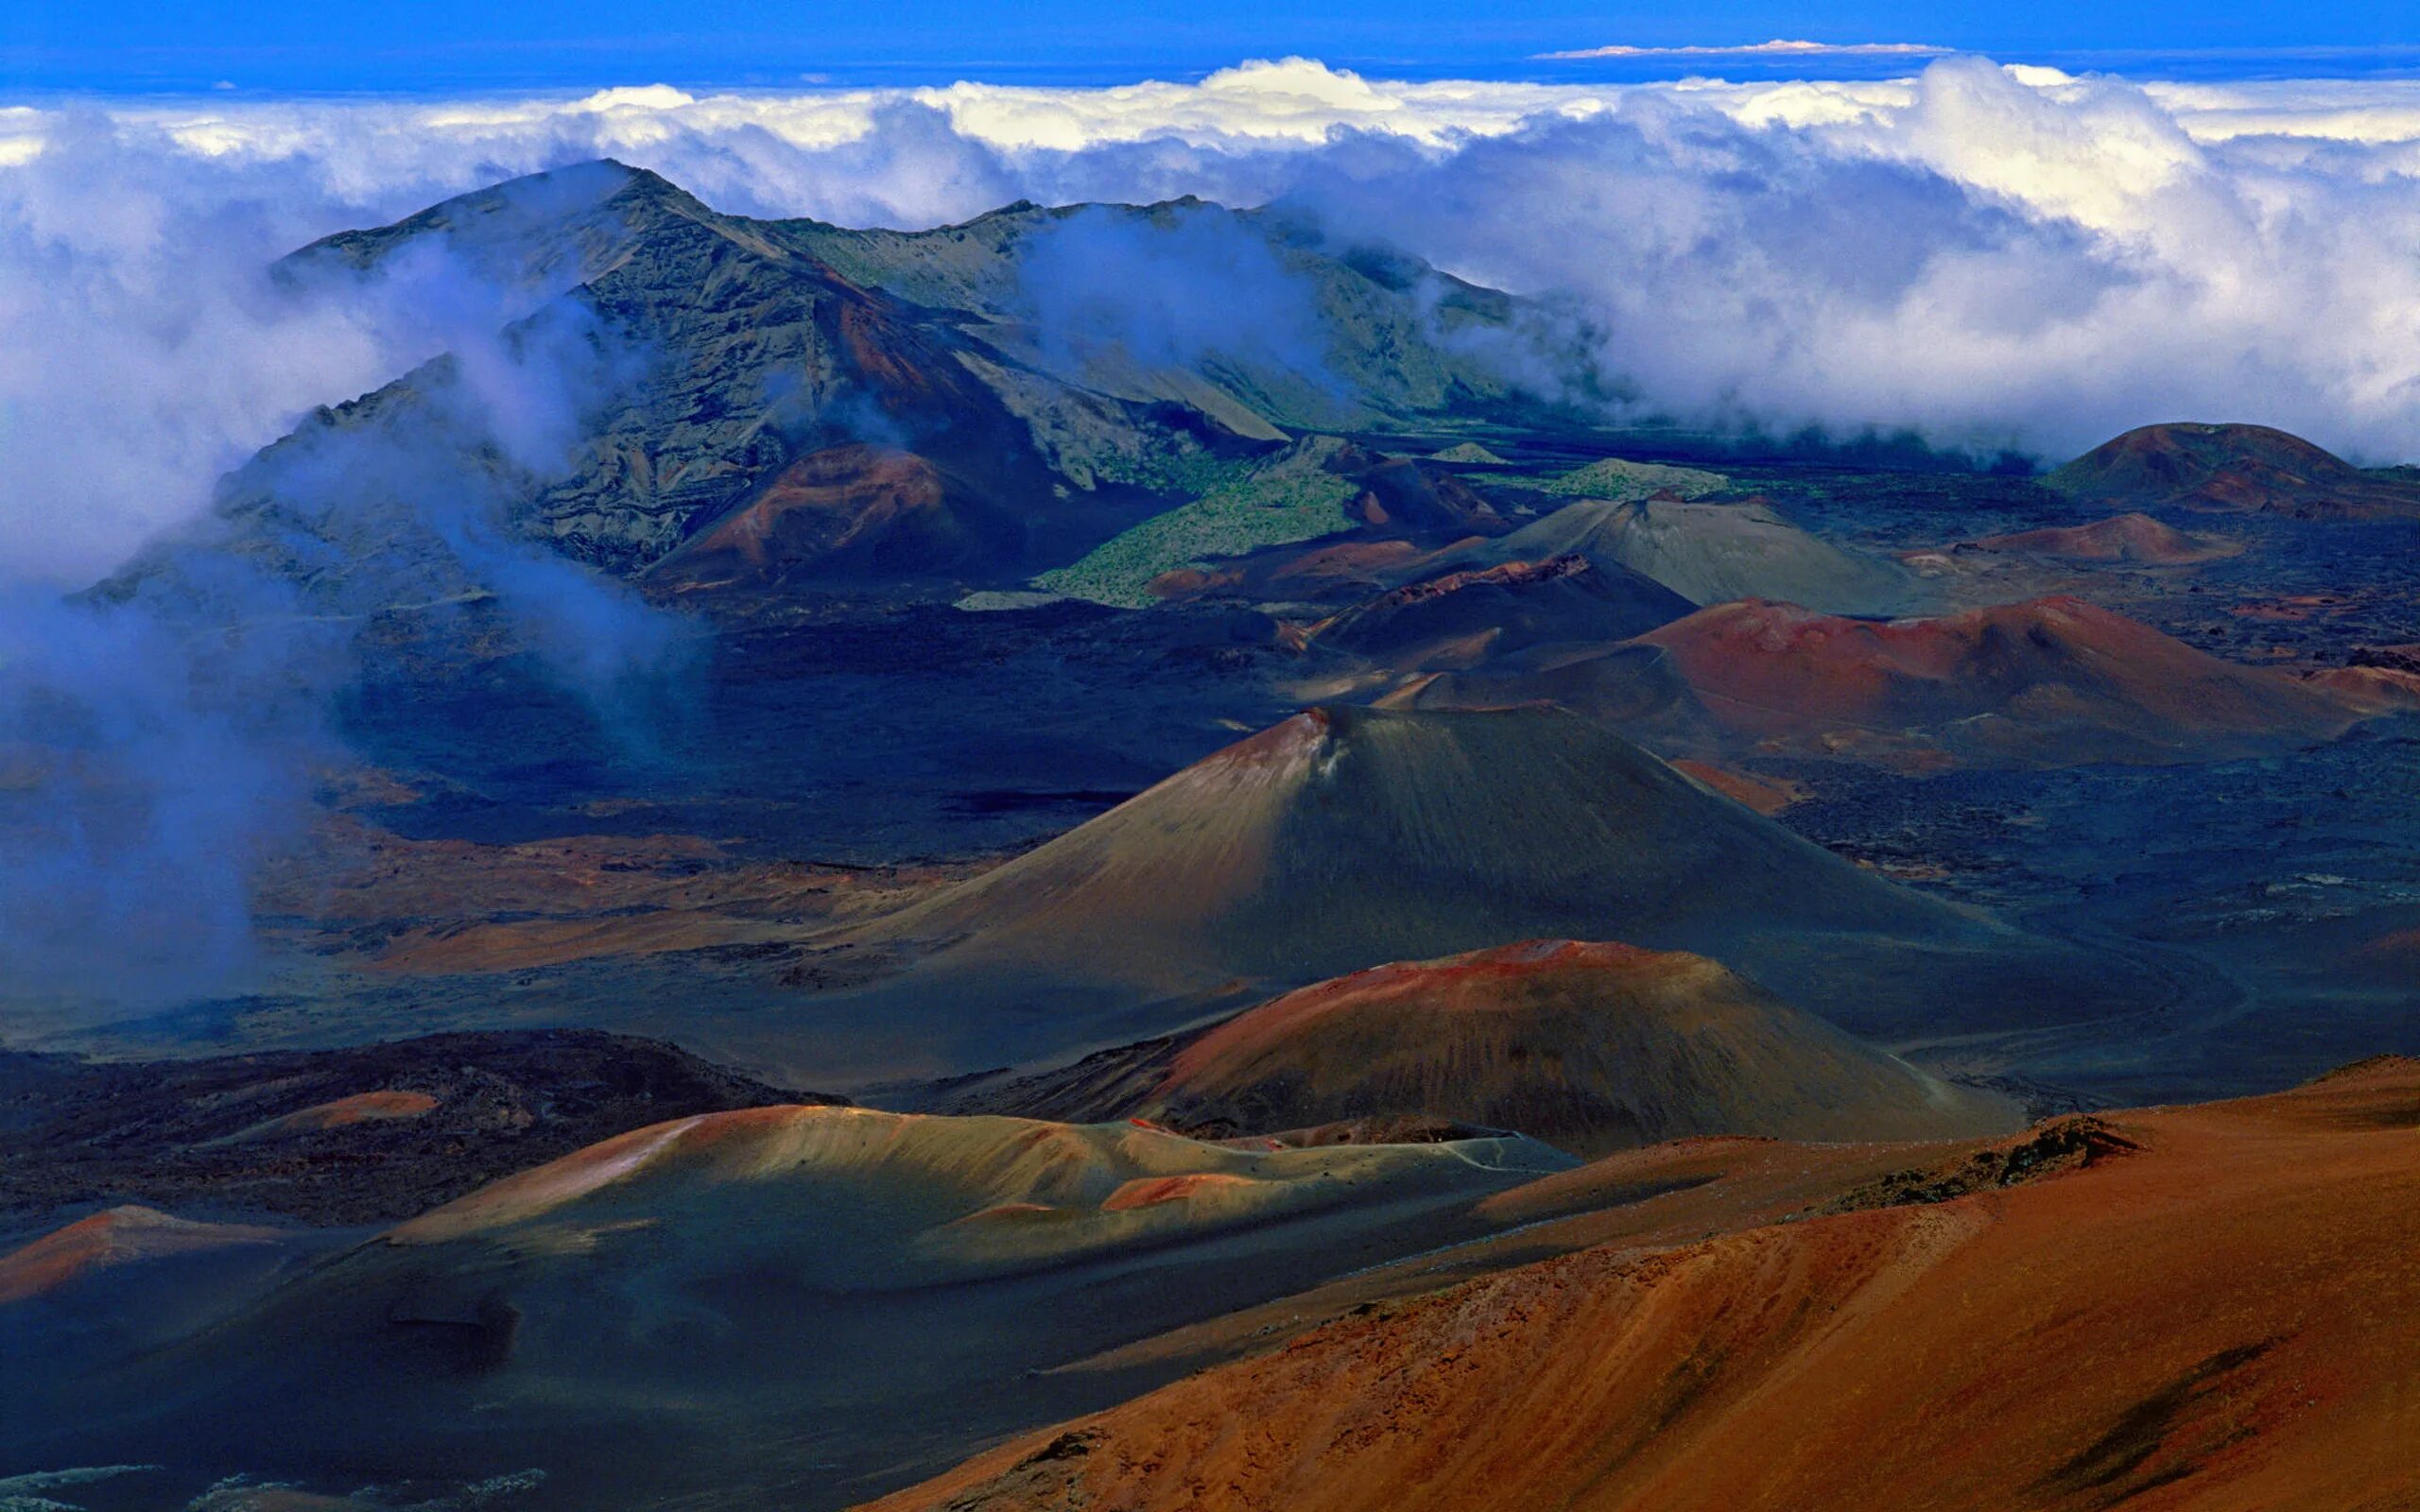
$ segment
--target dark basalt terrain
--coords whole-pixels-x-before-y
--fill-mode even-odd
[[[1434,669],[1487,660],[1541,643],[1623,641],[1685,616],[1694,606],[1654,580],[1622,568],[1609,569],[1575,553],[1536,562],[1514,561],[1497,567],[1450,573],[1389,591],[1311,628],[1313,644],[1385,665]]]
[[[903,1506],[1250,1506],[2126,1504],[2398,1505],[2411,1495],[2411,1067],[2389,1059],[2286,1088],[2412,1040],[2420,956],[2420,490],[2259,425],[2147,426],[2039,476],[1892,446],[1611,428],[1545,310],[1274,209],[1021,205],[920,232],[726,215],[654,174],[600,162],[512,181],[298,250],[276,269],[292,298],[342,299],[440,265],[485,289],[493,325],[374,391],[315,412],[222,481],[214,512],[81,595],[223,646],[230,722],[315,690],[293,809],[248,867],[233,967],[204,983],[92,988],[0,969],[0,1503],[203,1512]],[[91,731],[33,721],[0,750],[0,836],[141,833],[153,816],[90,761]],[[1172,348],[1087,272],[1098,249],[1246,268],[1286,292],[1251,331]]]
[[[579,1029],[443,1034],[324,1052],[288,1052],[167,1062],[90,1062],[67,1057],[0,1053],[0,1222],[78,1204],[118,1202],[273,1215],[315,1224],[350,1225],[405,1219],[501,1177],[644,1125],[711,1111],[825,1100],[767,1086],[660,1042]]]

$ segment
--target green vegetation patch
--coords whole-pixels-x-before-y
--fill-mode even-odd
[[[1294,446],[1244,474],[1219,484],[1190,502],[1131,527],[1069,566],[1052,570],[1032,580],[1036,589],[1117,607],[1145,608],[1156,602],[1147,585],[1164,573],[1266,547],[1317,539],[1354,528],[1344,509],[1359,490],[1356,482],[1326,471],[1322,464],[1340,445],[1319,438]]]
[[[1727,490],[1731,479],[1720,473],[1684,467],[1606,458],[1533,485],[1552,493],[1626,503],[1668,491],[1684,499],[1697,499]]]
[[[987,590],[971,593],[956,601],[953,608],[969,612],[1014,611],[1041,607],[1061,601],[1065,595],[1046,592],[1015,590]]]
[[[1476,441],[1466,441],[1444,448],[1430,455],[1429,460],[1454,464],[1469,464],[1494,466],[1510,466],[1509,460]]]

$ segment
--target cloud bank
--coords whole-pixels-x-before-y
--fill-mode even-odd
[[[1757,43],[1720,45],[1697,44],[1654,46],[1617,44],[1542,53],[1537,58],[1547,60],[1699,58],[1718,60],[1859,58],[1927,58],[1946,55],[1954,49],[1930,44],[1909,43],[1829,43],[1805,40],[1775,39]]]
[[[524,320],[526,299],[440,254],[398,259],[390,274],[339,290],[271,277],[275,257],[360,213],[360,205],[285,161],[247,154],[196,154],[146,127],[78,111],[49,119],[38,149],[0,171],[0,985],[22,1030],[250,988],[257,979],[249,884],[255,865],[304,833],[321,773],[349,760],[333,710],[355,673],[358,621],[331,613],[254,560],[201,550],[220,479],[321,404],[349,400],[414,369],[446,379],[423,385],[442,445],[422,424],[409,450],[384,445],[375,427],[316,449],[307,435],[276,452],[276,492],[293,552],[329,551],[310,517],[359,511],[372,523],[340,549],[365,565],[381,559],[380,529],[398,517],[441,541],[443,556],[520,638],[536,675],[588,710],[610,741],[684,648],[674,628],[622,590],[516,537],[503,525],[511,482],[554,471],[580,437],[579,408],[617,379],[618,353],[585,331]],[[177,584],[78,594],[138,551]]]
[[[60,456],[30,490],[55,502],[39,528],[16,507],[0,523],[0,558],[94,558],[67,548],[175,515],[196,476],[235,460],[305,404],[356,392],[420,339],[392,309],[264,313],[233,270],[304,234],[389,218],[481,182],[603,154],[657,169],[722,209],[920,227],[966,218],[1012,198],[1287,202],[1350,237],[1381,237],[1477,281],[1574,301],[1603,337],[1599,360],[1643,404],[1691,420],[1833,431],[1914,430],[1945,445],[2062,457],[2133,423],[2182,415],[2265,420],[2372,461],[2420,455],[2420,83],[2392,80],[2151,86],[1951,57],[1901,80],[1574,86],[1483,81],[1390,83],[1297,60],[1241,65],[1198,81],[1077,90],[993,86],[695,95],[655,85],[572,98],[357,102],[206,100],[0,113],[0,411],[18,431],[133,435],[106,456]],[[205,249],[225,276],[168,278],[170,246]],[[133,203],[71,186],[130,180]]]

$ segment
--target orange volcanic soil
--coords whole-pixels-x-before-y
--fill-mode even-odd
[[[2387,713],[2420,709],[2420,673],[2380,666],[2360,665],[2321,669],[2302,674],[2305,681],[2365,713]]]
[[[2129,562],[2179,566],[2230,555],[2234,547],[2214,538],[2196,537],[2169,526],[2144,513],[2125,513],[2080,525],[2053,527],[1984,538],[1966,543],[1962,549],[2028,554],[2085,561]]]
[[[1636,1508],[1869,1512],[1894,1507],[2157,1508],[2391,1507],[2420,1502],[2420,1063],[2390,1058],[2290,1092],[2236,1103],[2109,1115],[2108,1154],[2028,1184],[1984,1188],[1932,1205],[1843,1211],[1659,1249],[1606,1245],[1340,1319],[1270,1354],[1204,1372],[1104,1413],[1026,1437],[873,1507],[987,1512],[1043,1505],[1340,1512]]]
[[[2172,423],[2144,426],[2121,435],[2047,475],[2045,484],[2080,501],[2137,508],[2177,507],[2240,511],[2271,511],[2307,518],[2358,518],[2420,512],[2420,488],[2366,473],[2303,438],[2263,425]]]
[[[1686,758],[1671,762],[1675,769],[1757,813],[1770,816],[1780,813],[1806,796],[1800,785],[1788,780],[1758,777]]]
[[[793,576],[856,570],[885,576],[925,576],[1016,551],[1022,540],[1015,523],[928,458],[856,442],[810,453],[788,466],[753,497],[651,568],[651,579],[693,589],[735,581],[769,583]]]
[[[1435,960],[1381,966],[1288,994],[1219,1025],[1177,1054],[1159,1085],[1118,1112],[1193,1132],[1266,1133],[1363,1119],[1421,1116],[1511,1129],[1586,1156],[1696,1134],[1737,1133],[1814,1140],[1938,1139],[2015,1126],[2015,1110],[1996,1099],[1953,1087],[1865,1046],[1702,956],[1567,940],[1525,942]]]
[[[184,1220],[145,1206],[125,1205],[95,1212],[0,1257],[0,1303],[17,1302],[58,1290],[89,1276],[125,1264],[159,1258],[275,1242],[282,1235],[274,1228]]]
[[[1639,638],[1668,652],[1707,714],[1733,734],[1778,745],[1888,754],[1895,747],[1927,748],[1962,762],[2052,765],[2095,761],[2141,762],[2203,759],[2333,738],[2362,715],[2343,700],[2284,674],[2225,662],[2135,622],[2077,599],[2058,597],[1924,619],[1877,623],[1825,616],[1788,605],[1753,601],[1718,606]]]
[[[1713,1235],[1797,1220],[1810,1214],[1924,1201],[2053,1176],[2107,1156],[2116,1138],[2093,1119],[2068,1118],[2045,1123],[2014,1137],[1938,1143],[1804,1143],[1744,1136],[1695,1137],[1618,1153],[1487,1196],[1474,1211],[1496,1229],[1443,1250],[1432,1249],[1361,1270],[1276,1300],[1136,1341],[1083,1362],[1081,1369],[1113,1370],[1146,1363],[1201,1367],[1270,1350],[1274,1342],[1387,1300],[1434,1293],[1448,1285],[1599,1246],[1634,1250],[1693,1245]]]
[[[439,1108],[441,1099],[424,1091],[389,1089],[348,1095],[263,1122],[226,1138],[221,1143],[269,1138],[290,1134],[318,1132],[361,1123],[421,1118]]]

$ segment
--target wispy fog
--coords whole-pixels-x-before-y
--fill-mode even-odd
[[[358,665],[356,638],[373,611],[398,605],[477,606],[509,628],[526,662],[585,704],[609,737],[644,746],[648,722],[636,713],[686,648],[683,626],[512,528],[510,507],[571,462],[590,412],[639,379],[648,355],[573,303],[547,305],[438,242],[409,249],[369,276],[272,277],[276,257],[363,213],[289,163],[189,155],[147,129],[86,114],[61,118],[42,153],[0,172],[0,415],[8,466],[0,480],[0,977],[16,992],[129,1004],[244,988],[253,968],[247,879],[259,857],[298,837],[316,784],[348,759],[331,712]],[[311,415],[409,375],[354,421],[334,426]],[[243,552],[224,552],[216,503],[251,511]]]
[[[990,87],[694,96],[656,85],[571,99],[339,103],[220,102],[0,114],[0,216],[9,347],[6,400],[16,434],[118,432],[113,457],[41,458],[43,491],[78,502],[74,531],[6,521],[9,559],[92,562],[112,537],[177,511],[178,480],[227,464],[302,404],[354,392],[382,372],[394,323],[359,312],[264,313],[233,277],[186,278],[185,266],[245,268],[303,233],[384,219],[493,179],[603,154],[653,167],[725,210],[910,227],[967,218],[1010,199],[1146,201],[1191,193],[1232,205],[1283,200],[1355,237],[1382,237],[1481,283],[1577,297],[1608,373],[1650,406],[1690,418],[1844,432],[1913,428],[1946,445],[2065,456],[2129,424],[2183,415],[2266,420],[2372,461],[2420,454],[2420,81],[2149,86],[1947,58],[1901,81],[1589,87],[1372,80],[1301,60],[1242,66],[1200,82],[1084,90]]]
[[[1151,221],[1100,208],[1088,208],[1050,223],[1024,239],[1017,266],[1023,312],[1038,331],[1046,356],[1067,359],[1074,366],[1110,352],[1150,367],[1192,367],[1217,357],[1270,365],[1333,386],[1325,368],[1326,335],[1311,288],[1286,268],[1269,238],[1227,215],[1179,209]]]

